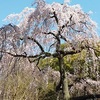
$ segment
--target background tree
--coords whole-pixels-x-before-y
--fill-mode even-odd
[[[60,79],[59,83],[56,87],[56,91],[59,92],[61,89],[63,96],[63,100],[68,100],[70,97],[68,89],[68,84],[67,79],[65,76],[64,57],[67,55],[71,55],[76,54],[80,52],[84,49],[86,49],[92,53],[93,55],[94,49],[90,46],[92,46],[92,44],[96,45],[96,43],[99,39],[96,33],[96,23],[92,20],[91,19],[88,14],[83,11],[79,5],[77,5],[71,6],[66,3],[62,4],[57,3],[47,4],[42,0],[36,0],[34,6],[36,6],[35,9],[31,8],[27,8],[23,10],[20,14],[13,14],[9,15],[6,19],[11,21],[12,24],[14,19],[16,25],[11,24],[5,25],[6,26],[0,28],[0,44],[1,60],[2,62],[2,57],[6,54],[7,54],[15,58],[24,58],[28,59],[30,63],[35,62],[36,66],[38,67],[38,66],[40,59],[43,59],[51,57],[56,58],[58,61],[58,69],[60,73]],[[64,43],[70,44],[70,48],[65,48],[63,51],[60,46]],[[95,60],[95,57],[92,58]],[[93,64],[94,64],[95,67],[95,61]]]

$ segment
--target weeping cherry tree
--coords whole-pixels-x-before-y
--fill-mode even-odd
[[[96,32],[96,23],[90,18],[89,14],[84,12],[80,6],[81,5],[70,5],[66,2],[63,4],[57,3],[47,4],[45,1],[41,0],[36,0],[34,4],[33,3],[33,8],[30,8],[26,7],[21,13],[17,14],[11,14],[7,16],[5,20],[9,21],[10,24],[6,25],[5,26],[0,28],[0,44],[1,60],[2,62],[2,57],[5,53],[13,57],[18,57],[27,58],[31,64],[32,63],[35,62],[36,66],[38,67],[38,66],[40,59],[43,59],[51,57],[56,58],[58,59],[58,63],[60,76],[60,80],[56,87],[56,91],[59,92],[61,89],[63,96],[64,100],[69,100],[70,96],[68,89],[68,85],[67,78],[65,75],[65,69],[63,65],[63,57],[67,55],[71,55],[76,54],[80,52],[84,49],[90,50],[90,49],[94,50],[91,46],[92,43],[96,44],[96,43],[98,39]],[[60,45],[64,43],[66,44],[66,43],[70,44],[70,48],[67,48],[63,50],[60,49]],[[82,44],[79,48],[78,44]]]

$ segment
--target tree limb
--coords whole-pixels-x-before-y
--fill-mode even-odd
[[[35,39],[31,37],[27,37],[28,39],[33,41],[38,45],[42,52],[44,52],[44,50],[41,44]],[[20,38],[20,40],[23,40],[25,38]]]

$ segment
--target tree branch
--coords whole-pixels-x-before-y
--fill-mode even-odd
[[[35,39],[31,37],[27,37],[28,39],[33,41],[38,45],[42,52],[44,52],[44,50],[41,44]],[[23,40],[25,38],[20,38],[20,40]]]
[[[55,40],[56,38],[58,42],[59,39],[56,34],[55,34],[52,32],[47,32],[49,33],[44,32],[43,34],[49,35],[53,35],[55,38]]]
[[[54,16],[53,16],[55,19],[57,24],[58,24],[58,20],[57,15],[55,12],[56,11],[53,12]],[[52,8],[53,10],[55,9],[53,8]]]
[[[28,39],[32,40],[38,45],[42,52],[44,52],[44,50],[42,46],[36,39],[28,37]]]
[[[55,42],[49,46],[48,52],[49,52],[52,46],[56,44],[56,42]]]

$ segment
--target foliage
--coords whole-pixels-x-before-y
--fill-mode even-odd
[[[59,70],[58,61],[58,59],[56,58],[51,58],[53,57],[49,58],[41,59],[39,63],[39,67],[42,69],[48,66],[49,66],[56,70]]]
[[[63,58],[64,60],[64,66],[66,71],[72,73],[70,74],[74,74],[81,78],[89,77],[96,80],[97,79],[96,72],[97,71],[92,72],[91,73],[89,69],[91,69],[93,65],[93,61],[89,62],[88,60],[93,56],[87,51],[89,50],[84,49],[86,50],[83,50],[79,53],[72,55],[67,55]],[[44,58],[46,59],[41,59],[39,65],[39,67],[43,69],[44,68],[47,66],[49,66],[53,68],[54,70],[58,70],[59,72],[59,66],[58,66],[59,64],[57,59],[55,58]],[[100,51],[99,48],[100,47],[98,42],[97,45],[93,48],[97,49],[94,51],[97,58],[96,64],[98,65],[94,66],[98,68],[98,73],[100,68],[99,57],[98,59]],[[63,50],[71,47],[69,46],[71,45],[66,44],[62,44],[61,46],[61,50]]]
[[[35,70],[28,65],[26,68],[26,65],[23,65],[22,61],[26,61],[27,63],[29,62],[24,59],[19,59],[16,64],[17,64],[13,70],[12,71],[11,70],[13,66],[13,62],[7,70],[3,73],[2,74],[2,78],[0,80],[0,99],[5,100],[44,100],[45,97],[45,99],[46,100],[47,97],[48,99],[50,95],[53,95],[54,91],[54,82],[50,81],[49,81],[48,85],[45,81],[45,79],[43,79],[42,75],[43,74],[44,77],[46,75],[38,71],[37,69],[37,72],[35,68]],[[9,73],[7,72],[11,71],[7,76],[4,74],[5,73]],[[14,63],[14,58],[13,61]],[[47,71],[46,73],[48,74]]]

